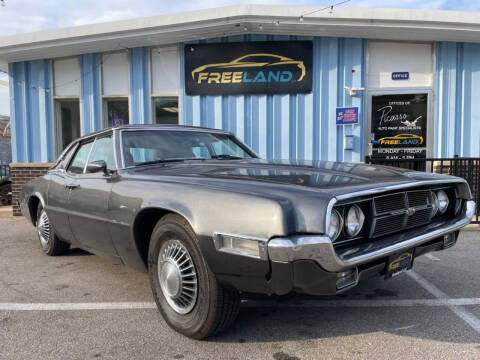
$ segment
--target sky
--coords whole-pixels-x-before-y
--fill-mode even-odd
[[[185,0],[174,1],[168,0],[18,0],[4,0],[5,6],[0,6],[0,36],[63,27],[81,25],[169,13],[239,4],[244,3],[312,5],[327,6],[340,2],[342,0],[259,0],[253,1],[231,0]],[[404,8],[480,11],[480,1],[476,0],[353,0],[340,6],[365,7]],[[1,81],[7,79],[0,74],[0,114],[9,114],[8,88]]]

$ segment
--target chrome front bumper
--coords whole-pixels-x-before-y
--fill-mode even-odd
[[[409,249],[420,245],[442,236],[459,230],[470,223],[475,213],[475,201],[467,201],[463,214],[447,223],[439,224],[432,224],[421,230],[416,229],[404,232],[390,237],[386,240],[377,241],[359,246],[351,249],[339,255],[335,250],[332,242],[330,238],[326,236],[294,236],[287,238],[274,238],[268,242],[268,256],[271,261],[282,262],[292,262],[296,260],[314,260],[325,270],[331,272],[337,272],[353,268],[359,265],[368,263],[403,250]]]

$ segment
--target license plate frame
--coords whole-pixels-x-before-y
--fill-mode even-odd
[[[410,270],[413,266],[415,249],[411,249],[389,256],[386,264],[385,273],[385,280],[390,279],[406,271]]]

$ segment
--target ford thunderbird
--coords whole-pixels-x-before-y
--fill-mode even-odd
[[[36,227],[41,248],[49,256],[64,254],[72,245],[147,273],[158,309],[170,327],[187,336],[199,339],[221,332],[233,322],[238,312],[241,294],[268,294],[282,295],[294,292],[318,295],[338,294],[353,288],[367,277],[377,276],[389,279],[411,269],[416,258],[428,252],[444,250],[456,244],[460,229],[471,222],[475,209],[468,184],[461,178],[365,164],[321,161],[269,161],[261,159],[231,133],[219,130],[178,126],[132,125],[108,129],[80,138],[68,146],[48,172],[25,185],[19,198],[23,215]]]

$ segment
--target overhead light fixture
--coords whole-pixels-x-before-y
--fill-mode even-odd
[[[348,92],[351,97],[356,96],[358,91],[362,91],[366,89],[362,87],[356,87],[358,88],[345,86],[344,89]]]

